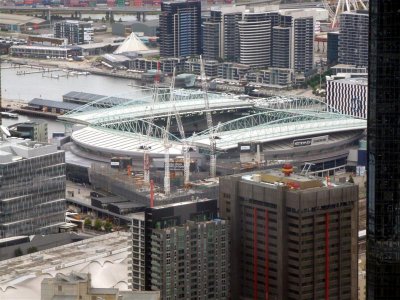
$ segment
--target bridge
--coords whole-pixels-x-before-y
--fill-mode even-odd
[[[112,16],[117,14],[132,15],[136,14],[138,21],[143,20],[144,22],[146,14],[157,14],[161,13],[161,8],[153,6],[139,7],[107,7],[103,6],[89,7],[50,7],[14,6],[0,6],[0,13],[36,15],[40,15],[49,21],[52,15],[72,14],[73,15],[80,18],[82,14],[102,14]],[[280,9],[295,9],[317,7],[323,7],[322,2],[309,2],[305,3],[281,4],[279,6]],[[265,5],[270,5],[277,2],[274,0],[255,0],[247,2],[235,4],[238,5],[254,6]],[[202,12],[207,12],[215,5],[203,5]],[[229,5],[219,4],[214,6],[231,6],[229,3]]]
[[[145,20],[146,14],[159,14],[161,11],[160,7],[92,7],[42,7],[20,6],[0,6],[0,13],[18,14],[35,15],[41,15],[45,19],[49,20],[52,15],[73,15],[80,18],[82,14],[102,14],[112,16],[116,14],[132,15],[136,15],[138,20]]]
[[[161,8],[157,6],[135,7],[105,7],[101,6],[93,7],[43,7],[21,6],[0,6],[0,13],[21,14],[28,14],[41,15],[48,17],[52,15],[67,14],[73,14],[77,15],[88,14],[108,14],[112,15],[114,14],[137,15],[138,19],[145,18],[145,14],[157,14],[161,13]],[[323,3],[319,1],[317,2],[298,3],[288,4],[280,4],[279,9],[294,9],[318,7],[323,7]],[[237,6],[244,5],[249,6],[266,4],[264,5],[270,5],[277,2],[274,0],[256,0],[237,4]],[[203,5],[202,11],[205,12],[210,11],[211,7],[216,6],[232,6],[230,5],[217,4],[219,5]]]

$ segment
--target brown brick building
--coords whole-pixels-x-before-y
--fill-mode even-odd
[[[262,174],[236,175],[220,178],[220,213],[222,218],[230,220],[231,252],[231,291],[232,299],[304,300],[337,299],[357,299],[357,258],[358,216],[358,187],[349,183],[337,185],[325,182],[319,179],[296,175],[286,177],[279,171],[266,171]]]

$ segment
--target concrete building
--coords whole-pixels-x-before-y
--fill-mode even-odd
[[[355,12],[345,12],[340,15],[340,26],[339,33],[340,31],[339,42],[339,63],[344,64],[350,64],[362,67],[368,67],[368,44],[369,22],[369,16],[368,11],[357,11]]]
[[[58,151],[56,146],[30,141],[24,141],[13,139],[8,139],[0,143],[0,168],[1,186],[0,203],[1,207],[0,222],[0,237],[2,238],[20,235],[27,235],[37,233],[45,234],[46,233],[57,232],[60,225],[64,223],[64,216],[66,208],[65,195],[65,155],[63,151]]]
[[[288,69],[293,68],[293,58],[291,45],[292,35],[290,27],[274,26],[272,32],[273,30],[272,53],[272,66],[275,68],[279,68]]]
[[[0,29],[3,30],[21,32],[25,32],[34,29],[38,29],[40,25],[46,22],[46,20],[45,19],[39,18],[32,16],[21,15],[0,13]]]
[[[25,139],[29,139],[33,141],[41,142],[46,143],[48,142],[48,133],[47,122],[46,122],[42,120],[38,120],[36,121],[29,121],[22,123],[18,123],[14,125],[9,128],[12,135],[13,136],[20,137]]]
[[[223,43],[222,35],[223,37],[222,28],[222,13],[219,11],[213,11],[212,9],[210,18],[204,22],[203,22],[202,26],[203,30],[203,58],[206,60],[217,60],[223,57],[223,53],[222,52],[223,48],[222,41]]]
[[[269,67],[271,64],[270,57],[271,59],[271,21],[267,16],[265,12],[244,12],[241,21],[238,22],[239,27],[240,45],[240,63],[248,65],[257,68],[262,68]]]
[[[203,23],[203,55],[206,60],[217,60],[221,58],[230,62],[238,62],[240,53],[240,43],[238,22],[242,19],[242,13],[245,9],[244,5],[237,7],[227,7],[211,8],[211,13],[210,18]]]
[[[150,250],[154,257],[151,266],[151,281],[153,290],[161,290],[161,299],[229,299],[229,242],[228,233],[229,231],[228,222],[224,220],[214,220],[210,221],[188,221],[184,224],[167,228],[153,229],[151,239],[152,241]]]
[[[231,291],[232,299],[274,299],[278,300],[325,299],[357,299],[357,267],[358,253],[357,249],[358,229],[358,187],[347,183],[339,185],[317,178],[291,174],[290,166],[285,166],[283,172],[272,170],[250,175],[241,174],[220,178],[220,191],[219,204],[221,217],[230,221],[231,253]]]
[[[272,30],[273,40],[272,45],[273,49],[272,58],[272,66],[278,68],[287,68],[294,69],[295,72],[305,75],[313,69],[313,54],[314,32],[314,17],[312,16],[305,15],[300,11],[283,10],[285,11],[280,11],[279,22],[279,26],[275,26]]]
[[[44,278],[41,284],[41,300],[71,299],[90,300],[94,299],[111,300],[139,299],[144,300],[160,300],[160,293],[155,291],[141,292],[125,291],[121,292],[118,288],[93,288],[92,286],[91,273],[72,273],[65,275],[61,273],[52,278]]]
[[[267,68],[269,69],[259,71],[254,73],[249,73],[247,76],[248,81],[252,83],[259,83],[267,85],[272,87],[275,86],[281,86],[279,87],[290,86],[293,82],[294,78],[293,69],[283,68]]]
[[[0,290],[0,299],[15,300],[29,299],[30,300],[41,300],[41,283],[46,278],[56,278],[57,274],[63,274],[67,277],[72,272],[78,272],[91,273],[92,286],[95,288],[114,288],[123,291],[128,291],[128,274],[127,267],[128,251],[127,242],[130,235],[126,232],[120,231],[97,236],[73,243],[62,245],[34,253],[0,261],[0,278],[2,287]],[[80,299],[76,297],[61,298],[64,296],[59,295],[55,295],[55,299]],[[55,293],[59,292],[56,284],[56,289]],[[133,299],[142,299],[138,297]]]
[[[340,74],[336,76],[326,76],[326,103],[333,108],[344,114],[365,119],[367,118],[368,85],[367,74],[363,77],[356,74],[353,75],[357,77],[353,77],[349,74],[344,74],[341,76]]]
[[[217,200],[201,199],[203,200],[190,201],[147,208],[145,212],[134,214],[132,224],[132,236],[131,245],[132,255],[129,263],[129,287],[133,290],[161,290],[161,299],[173,299],[172,295],[182,299],[196,298],[228,299],[229,283],[228,277],[229,269],[228,239],[224,236],[228,230],[226,221],[214,220],[217,216]],[[213,262],[209,261],[205,266],[204,262],[210,259],[208,255],[214,257]],[[188,281],[182,280],[182,278],[192,278]],[[205,253],[200,251],[200,246],[203,251],[207,249]],[[182,234],[185,238],[183,243]],[[214,245],[210,244],[212,239]]]
[[[147,20],[144,22],[137,21],[131,22],[116,22],[112,24],[112,34],[115,35],[124,37],[129,36],[132,32],[141,33],[145,36],[153,37],[158,36],[159,32],[159,20],[157,19],[155,20]]]
[[[201,54],[201,2],[197,0],[185,0],[187,1],[169,2],[161,2],[161,15],[159,16],[160,28],[160,53],[161,57],[184,57]]]
[[[94,31],[93,27],[91,22],[86,22],[71,20],[66,21],[58,22],[54,25],[54,36],[57,38],[64,38],[68,39],[68,44],[84,44],[89,43],[93,41]]]
[[[82,56],[82,49],[78,47],[74,46],[60,47],[44,46],[34,45],[15,45],[10,47],[10,55],[18,57],[25,57],[45,59],[55,58],[58,59],[66,59],[67,57]]]
[[[250,69],[250,66],[242,64],[226,62],[219,64],[218,71],[218,78],[221,78],[231,80],[241,80],[241,79],[245,78]]]

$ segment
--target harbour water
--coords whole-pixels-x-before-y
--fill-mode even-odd
[[[90,93],[128,98],[136,98],[146,95],[143,91],[135,85],[140,85],[140,82],[136,82],[126,79],[95,75],[84,75],[64,77],[57,79],[42,76],[42,73],[36,73],[24,75],[16,75],[22,71],[29,73],[35,70],[26,67],[18,68],[10,68],[10,64],[2,63],[2,99],[17,100],[23,102],[27,102],[34,98],[40,98],[58,101],[62,101],[62,96],[71,91],[85,92]],[[49,139],[53,132],[64,132],[64,124],[53,120],[46,120],[48,124]],[[8,126],[13,124],[30,120],[35,120],[40,118],[29,117],[20,115],[18,119],[3,119],[3,125]],[[53,75],[66,73],[62,71],[56,71]]]
[[[130,98],[133,97],[139,97],[143,94],[139,87],[132,86],[132,80],[107,76],[91,75],[83,75],[54,78],[49,78],[50,74],[56,75],[63,73],[62,71],[47,73],[45,78],[41,73],[36,73],[24,75],[17,74],[24,71],[27,73],[34,70],[24,67],[15,69],[11,68],[9,64],[4,63],[2,66],[2,97],[5,99],[22,101],[27,102],[34,98],[40,98],[58,101],[62,101],[62,95],[72,91],[84,92],[104,95],[109,96],[114,96]],[[140,85],[140,82],[134,82],[134,85]]]

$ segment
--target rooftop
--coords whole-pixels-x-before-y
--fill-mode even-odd
[[[35,98],[28,102],[28,105],[32,107],[37,106],[45,106],[51,108],[56,108],[66,110],[71,110],[76,109],[81,105],[71,103],[63,102],[52,100],[43,99],[39,98]]]
[[[40,24],[44,22],[45,22],[45,20],[40,18],[29,16],[24,15],[10,14],[0,13],[0,24],[13,25],[23,25],[31,23],[34,24]]]
[[[184,205],[188,205],[196,202],[201,202],[216,201],[213,199],[208,199],[204,198],[202,199],[198,199],[194,200],[186,201],[175,203],[166,204],[164,205],[156,206],[152,209],[162,209],[170,207],[174,207],[178,206],[180,207]]]
[[[24,159],[28,159],[36,157],[50,154],[58,152],[56,145],[52,145],[29,140],[25,140],[21,138],[15,138],[6,138],[4,141],[0,141],[0,164],[4,164],[13,162],[18,161]]]
[[[128,284],[127,258],[128,254],[128,242],[129,234],[124,232],[116,232],[99,236],[74,243],[37,252],[36,253],[6,260],[0,262],[0,299],[21,299],[40,300],[40,286],[41,282],[44,278],[55,277],[58,273],[68,274],[72,271],[92,273],[92,287],[117,288],[127,290]]]
[[[242,179],[268,185],[275,186],[285,186],[290,189],[297,190],[305,190],[314,188],[329,187],[334,187],[338,185],[337,183],[332,183],[325,178],[317,177],[303,174],[299,173],[293,173],[293,169],[288,177],[284,172],[285,166],[281,169],[277,169],[265,170],[261,172],[257,172],[250,174],[246,174],[242,175]],[[347,184],[344,183],[340,185]]]

